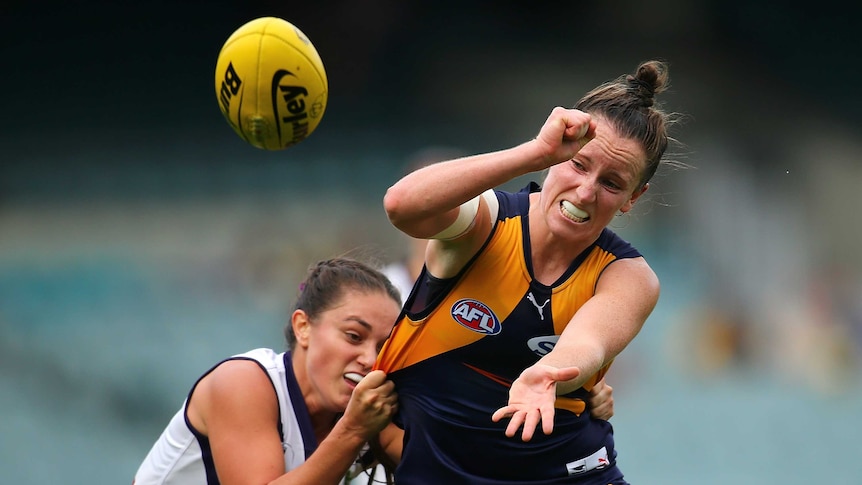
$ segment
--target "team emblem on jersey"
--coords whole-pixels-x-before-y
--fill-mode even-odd
[[[559,335],[550,335],[546,336],[533,337],[527,341],[527,346],[537,355],[541,357],[549,353],[554,347],[559,338]]]
[[[451,309],[451,314],[454,320],[463,326],[475,332],[490,335],[496,335],[503,329],[497,317],[488,306],[481,302],[471,299],[461,299],[454,303]]]

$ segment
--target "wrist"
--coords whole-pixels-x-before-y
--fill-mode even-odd
[[[337,441],[340,445],[345,447],[354,448],[358,451],[370,438],[368,430],[364,428],[351,426],[345,421],[344,416],[337,421],[327,438],[331,438]]]

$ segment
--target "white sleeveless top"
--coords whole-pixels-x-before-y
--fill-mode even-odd
[[[208,440],[193,428],[187,418],[186,412],[189,400],[187,396],[181,408],[173,417],[140,466],[135,477],[135,485],[219,485]],[[280,415],[280,424],[284,453],[285,470],[289,471],[301,465],[317,446],[307,409],[294,375],[289,353],[276,354],[272,349],[261,348],[231,357],[217,364],[198,379],[189,394],[189,398],[200,380],[226,360],[245,359],[256,361],[269,376],[278,399]]]

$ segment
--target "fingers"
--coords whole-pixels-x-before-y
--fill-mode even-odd
[[[397,407],[397,394],[395,391],[395,385],[392,381],[387,380],[385,372],[379,370],[375,370],[366,375],[355,388],[350,400],[363,408],[363,412],[384,412],[384,414],[391,415]]]
[[[386,382],[386,373],[381,370],[373,370],[366,375],[359,383],[365,388],[374,388],[380,386]]]
[[[353,393],[354,397],[350,399],[356,399],[366,405],[372,405],[376,402],[383,403],[388,403],[397,402],[397,395],[395,392],[395,385],[392,381],[388,380],[385,372],[379,370],[375,370],[366,375],[357,385]]]
[[[542,424],[542,430],[546,435],[553,433],[555,413],[554,404],[556,400],[556,383],[575,379],[581,374],[578,367],[568,367],[558,368],[538,363],[524,370],[511,386],[508,404],[492,414],[492,421],[497,422],[507,417],[511,419],[505,431],[506,436],[512,437],[522,428],[521,437],[523,441],[531,441],[540,421]]]
[[[584,122],[581,120],[572,120],[573,124],[567,127],[565,131],[565,137],[574,140],[578,140],[582,139],[586,137],[590,127],[590,121]]]
[[[613,388],[602,379],[594,385],[589,394],[587,399],[590,409],[590,413],[592,417],[598,419],[609,420],[614,414]]]
[[[505,418],[510,418],[510,421],[507,426],[504,434],[509,438],[514,437],[524,420],[525,412],[519,410],[514,406],[506,406],[499,409],[492,414],[492,422],[498,422]]]
[[[359,385],[355,388],[345,411],[343,418],[348,428],[367,439],[374,435],[386,426],[398,409],[397,394],[394,390],[394,384],[390,381],[385,381],[380,386],[363,389]],[[364,379],[361,384],[369,384]],[[372,381],[376,379],[372,376]]]
[[[526,413],[523,422],[522,441],[527,442],[531,440],[535,431],[535,430],[539,423],[541,415],[537,409]],[[545,422],[546,421],[542,420],[544,428]]]
[[[543,431],[545,435],[549,435],[553,432],[554,424],[555,410],[553,406],[548,406],[541,410],[541,418]]]
[[[497,410],[492,416],[492,421],[497,422],[508,417],[510,420],[505,431],[505,435],[510,438],[514,437],[520,428],[524,427],[521,436],[522,441],[527,442],[531,440],[540,421],[542,422],[542,430],[547,436],[553,432],[554,414],[553,408],[542,410],[535,409],[530,411],[519,410],[513,406],[507,406]]]
[[[558,382],[571,380],[576,378],[580,375],[580,371],[578,367],[566,367],[564,368],[560,368],[555,371],[552,376],[555,381]]]
[[[377,415],[382,414],[390,417],[397,409],[397,393],[385,391],[381,391],[381,387],[364,392],[358,393],[354,393],[350,401],[346,415],[351,409],[355,408],[355,412],[360,414]]]
[[[612,418],[614,414],[613,406],[606,404],[601,406],[591,409],[590,413],[593,418],[597,419],[606,420],[606,421]]]
[[[564,127],[563,136],[564,140],[577,140],[586,137],[590,131],[592,126],[593,136],[595,129],[595,123],[592,119],[590,114],[574,109],[556,108],[552,113],[551,117],[556,116],[561,120]]]
[[[574,109],[568,109],[557,106],[551,113],[540,131],[537,139],[541,141],[548,153],[549,159],[556,160],[556,163],[570,159],[574,154],[595,137],[595,123],[592,119],[590,114]]]
[[[492,422],[499,422],[501,419],[509,417],[513,414],[514,408],[510,406],[506,406],[499,409],[493,413],[492,418]]]
[[[571,109],[562,114],[565,127],[561,141],[565,145],[571,145],[571,148],[575,153],[581,149],[595,137],[596,123],[589,114],[577,110]],[[567,159],[570,158],[567,153]]]
[[[593,119],[591,119],[589,123],[589,127],[587,131],[584,136],[584,138],[591,140],[595,138],[596,134],[597,122]]]
[[[602,401],[601,397],[606,393],[608,386],[603,378],[595,383],[589,391],[589,400],[590,404],[597,404]]]
[[[526,417],[527,413],[522,411],[520,411],[513,414],[504,434],[510,438],[515,436],[518,430],[524,422]]]
[[[579,150],[581,149],[588,143],[595,138],[596,134],[596,124],[595,120],[590,120],[588,124],[584,126],[584,130],[582,135],[578,139],[579,146]]]

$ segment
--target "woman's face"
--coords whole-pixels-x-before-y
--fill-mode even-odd
[[[629,212],[637,198],[648,188],[638,186],[646,163],[646,155],[639,143],[630,139],[620,137],[614,129],[601,118],[597,118],[596,137],[584,146],[572,160],[558,164],[550,168],[541,192],[540,205],[551,233],[561,237],[594,240],[610,222],[618,211]]]
[[[400,305],[385,292],[347,289],[340,300],[328,310],[321,313],[311,322],[302,311],[294,312],[294,329],[297,339],[296,351],[301,352],[304,369],[296,373],[310,412],[325,411],[339,413],[345,410],[356,383],[348,377],[349,373],[364,376],[371,371],[380,350],[400,312]]]

